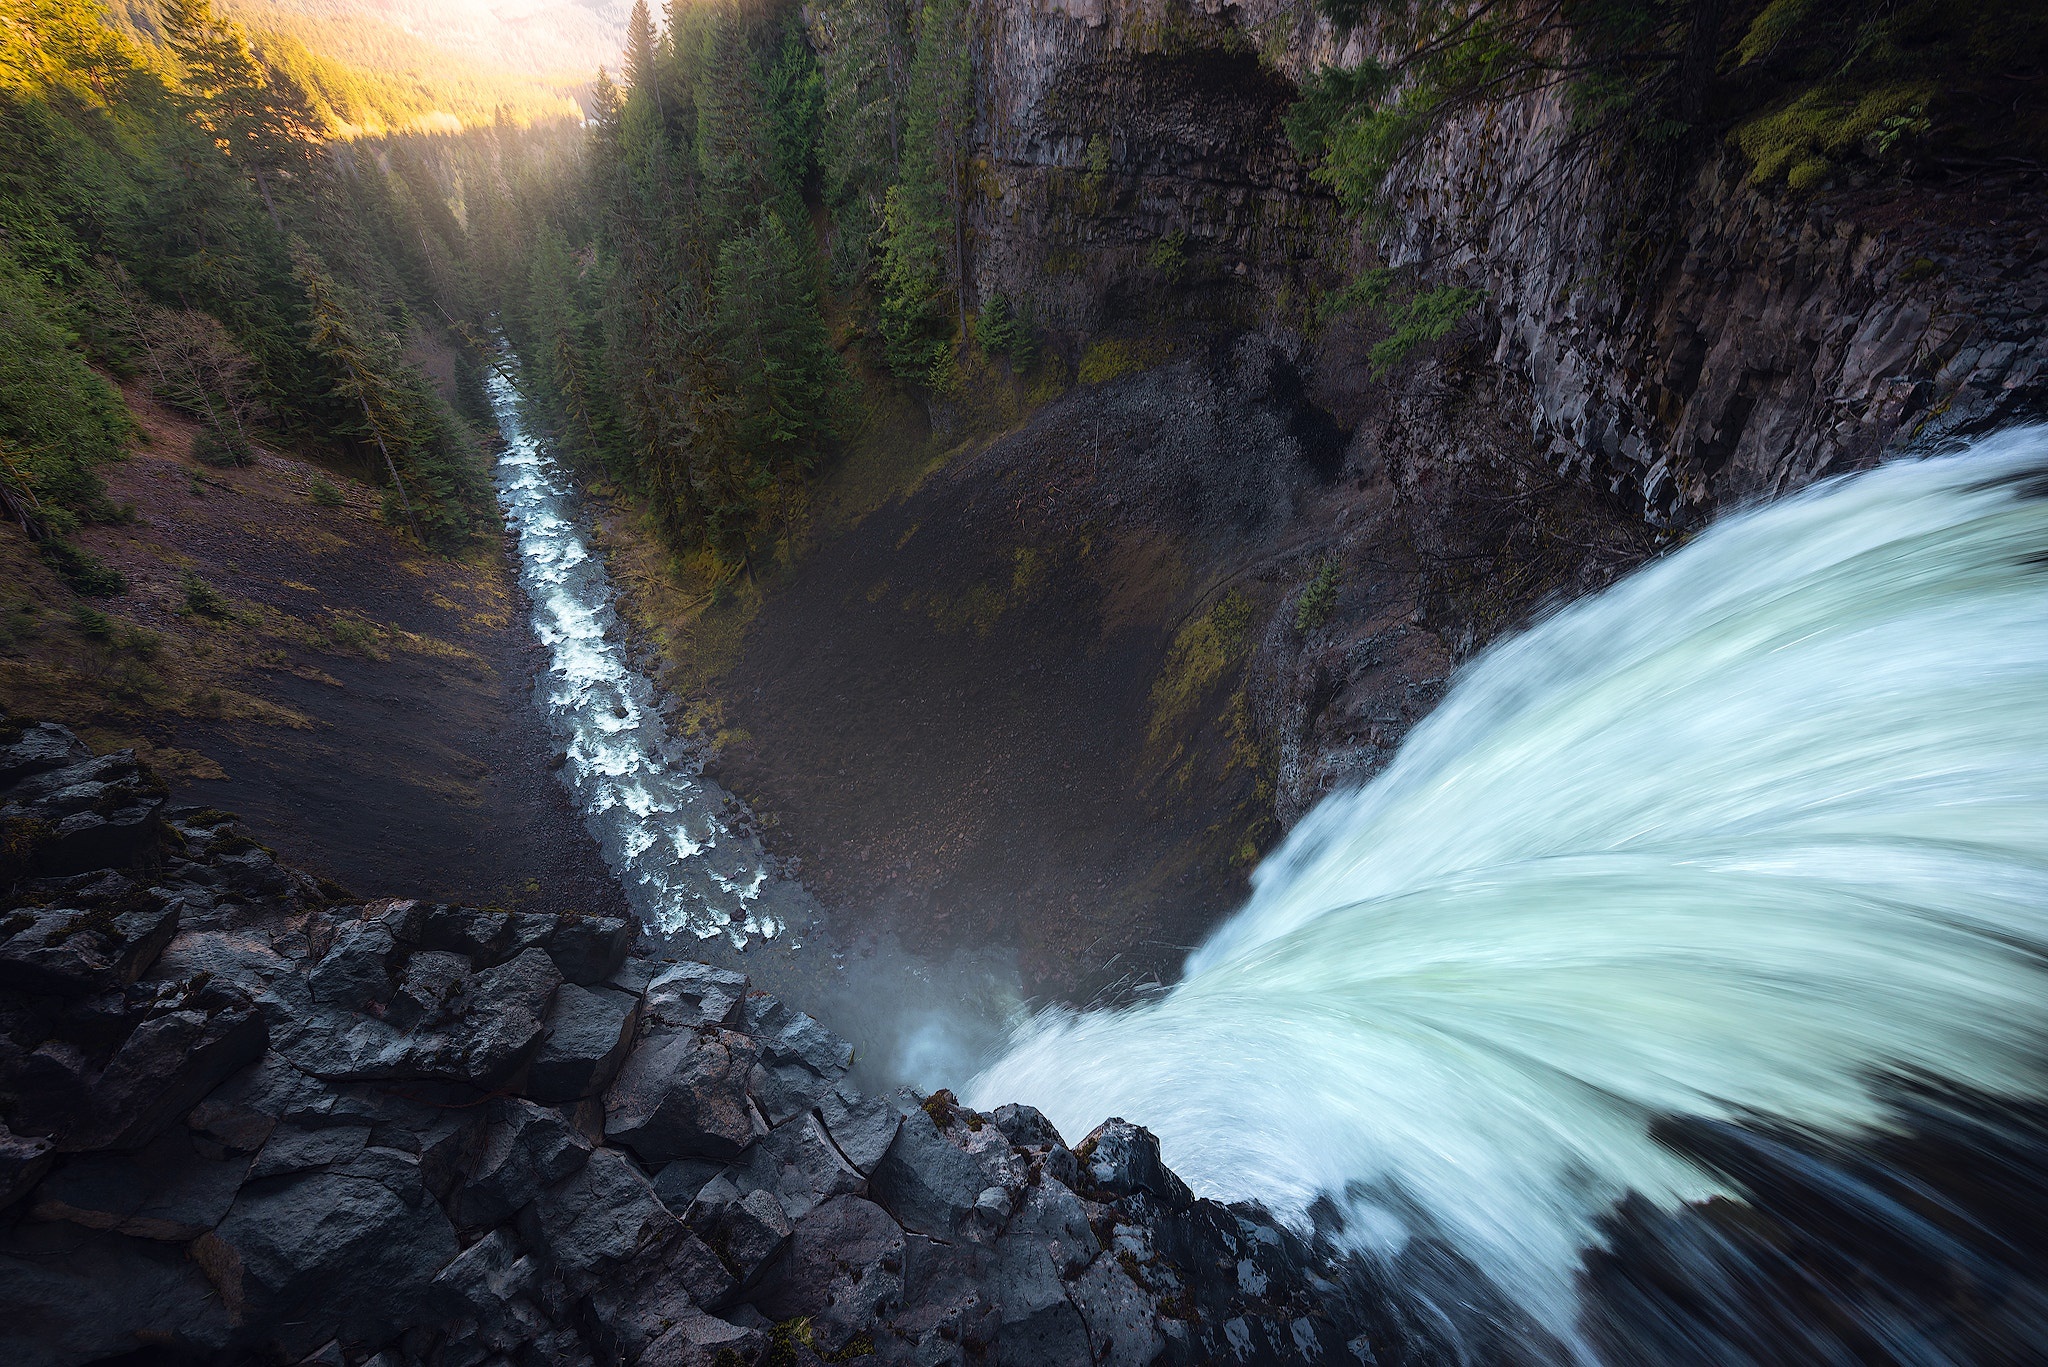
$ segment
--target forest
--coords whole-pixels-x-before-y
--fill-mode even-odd
[[[68,540],[80,525],[129,515],[106,498],[96,469],[120,455],[135,433],[114,382],[140,378],[161,399],[204,423],[203,455],[221,465],[244,464],[264,442],[306,443],[358,461],[384,490],[388,518],[431,544],[469,535],[486,500],[477,432],[428,381],[413,353],[416,338],[447,325],[440,301],[461,297],[462,235],[424,158],[402,139],[374,147],[335,140],[307,86],[253,48],[246,33],[202,0],[165,0],[161,47],[124,35],[88,0],[26,0],[0,29],[0,492],[8,511],[79,591],[118,592],[118,577]]]

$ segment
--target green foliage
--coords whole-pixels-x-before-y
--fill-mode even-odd
[[[1019,369],[1028,368],[1036,358],[1036,339],[1028,315],[1013,304],[1007,294],[995,292],[983,305],[975,324],[975,337],[985,355],[1006,357]]]
[[[1444,338],[1476,308],[1486,295],[1481,289],[1457,286],[1442,286],[1416,293],[1401,306],[1389,313],[1390,334],[1370,349],[1369,359],[1373,375],[1382,376],[1401,365],[1419,346]]]
[[[923,378],[950,350],[954,339],[953,292],[961,276],[958,250],[964,201],[965,138],[972,111],[965,8],[961,0],[926,0],[918,25],[916,50],[910,66],[903,151],[899,177],[884,199],[879,318],[888,364],[900,377]]]
[[[1341,578],[1341,564],[1334,555],[1323,559],[1296,601],[1295,626],[1297,631],[1304,634],[1312,632],[1325,624],[1334,610]]]
[[[751,467],[741,480],[749,492],[760,492],[776,479],[812,468],[832,432],[834,399],[845,372],[832,349],[806,276],[806,266],[779,214],[766,209],[751,230],[722,244],[713,283],[718,301],[713,325],[729,380],[734,440]]]
[[[1878,7],[1841,0],[1773,0],[1752,17],[1728,57],[1738,79],[1777,96],[1736,128],[1732,138],[1752,163],[1753,184],[1784,182],[1796,190],[1818,190],[1843,169],[1891,172],[1923,153],[1966,162],[2004,155],[2036,160],[2048,147],[2048,109],[2021,91],[2048,78],[2048,10],[2026,0],[1902,0]]]
[[[52,538],[41,543],[38,548],[41,555],[73,591],[85,596],[110,597],[126,593],[128,585],[125,577],[117,570],[106,565],[90,553],[63,540]]]
[[[187,570],[180,574],[180,586],[182,597],[181,614],[217,620],[226,620],[232,617],[232,610],[226,598],[208,584],[194,572]]]
[[[1155,242],[1147,254],[1147,264],[1170,281],[1177,281],[1187,265],[1185,230],[1176,229]]]
[[[328,509],[338,508],[345,505],[345,499],[337,486],[325,477],[315,476],[308,485],[308,498],[315,506]]]
[[[69,523],[111,517],[92,466],[118,456],[132,434],[123,403],[102,374],[143,377],[159,397],[201,421],[200,457],[220,463],[247,462],[260,434],[349,436],[350,411],[324,355],[306,345],[316,322],[297,268],[306,264],[367,300],[363,311],[404,318],[407,297],[426,303],[420,257],[428,232],[382,171],[322,148],[329,127],[304,85],[205,0],[160,0],[149,30],[163,48],[144,48],[112,28],[91,0],[13,0],[13,22],[0,23],[0,363],[0,454],[5,454],[5,494],[61,538]],[[425,392],[425,377],[396,354],[384,358],[390,385]],[[437,485],[454,504],[482,497],[475,479]],[[424,445],[446,447],[444,430]]]

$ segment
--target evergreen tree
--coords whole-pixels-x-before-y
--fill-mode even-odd
[[[957,321],[964,319],[964,176],[971,93],[964,6],[960,0],[926,0],[919,23],[916,54],[911,66],[901,173],[885,198],[880,279],[880,322],[890,366],[904,378],[922,378],[949,352]]]

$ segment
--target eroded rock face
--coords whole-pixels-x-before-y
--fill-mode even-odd
[[[171,811],[163,845],[126,867],[16,878],[0,956],[18,964],[77,940],[61,971],[27,967],[0,988],[0,1348],[8,1362],[70,1367],[149,1349],[196,1360],[471,1367],[489,1362],[623,1364],[807,1362],[1090,1364],[1167,1361],[1338,1361],[1360,1326],[1321,1309],[1310,1330],[1315,1256],[1269,1221],[1196,1201],[1161,1164],[1149,1134],[1116,1121],[1072,1152],[1041,1114],[1022,1106],[978,1116],[945,1095],[866,1097],[847,1085],[848,1044],[727,970],[618,957],[618,923],[396,901],[337,906],[213,813]],[[82,763],[68,732],[38,727],[0,768],[22,782]],[[1254,1295],[1230,1269],[1266,1249]]]

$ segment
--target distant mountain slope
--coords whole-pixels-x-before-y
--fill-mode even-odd
[[[220,11],[243,24],[266,61],[289,72],[312,94],[316,110],[336,135],[349,137],[415,129],[443,132],[490,122],[503,114],[520,124],[581,114],[577,96],[601,65],[615,65],[621,48],[619,0],[588,0],[588,4],[550,0],[215,0]],[[125,28],[147,39],[161,36],[155,0],[110,0],[113,17]]]
[[[390,30],[485,67],[559,79],[589,80],[599,65],[617,67],[630,0],[229,0],[227,7],[255,26],[294,31],[293,19],[318,21],[324,30],[339,35],[354,31],[381,46]],[[371,53],[329,52],[357,64],[375,64]]]

